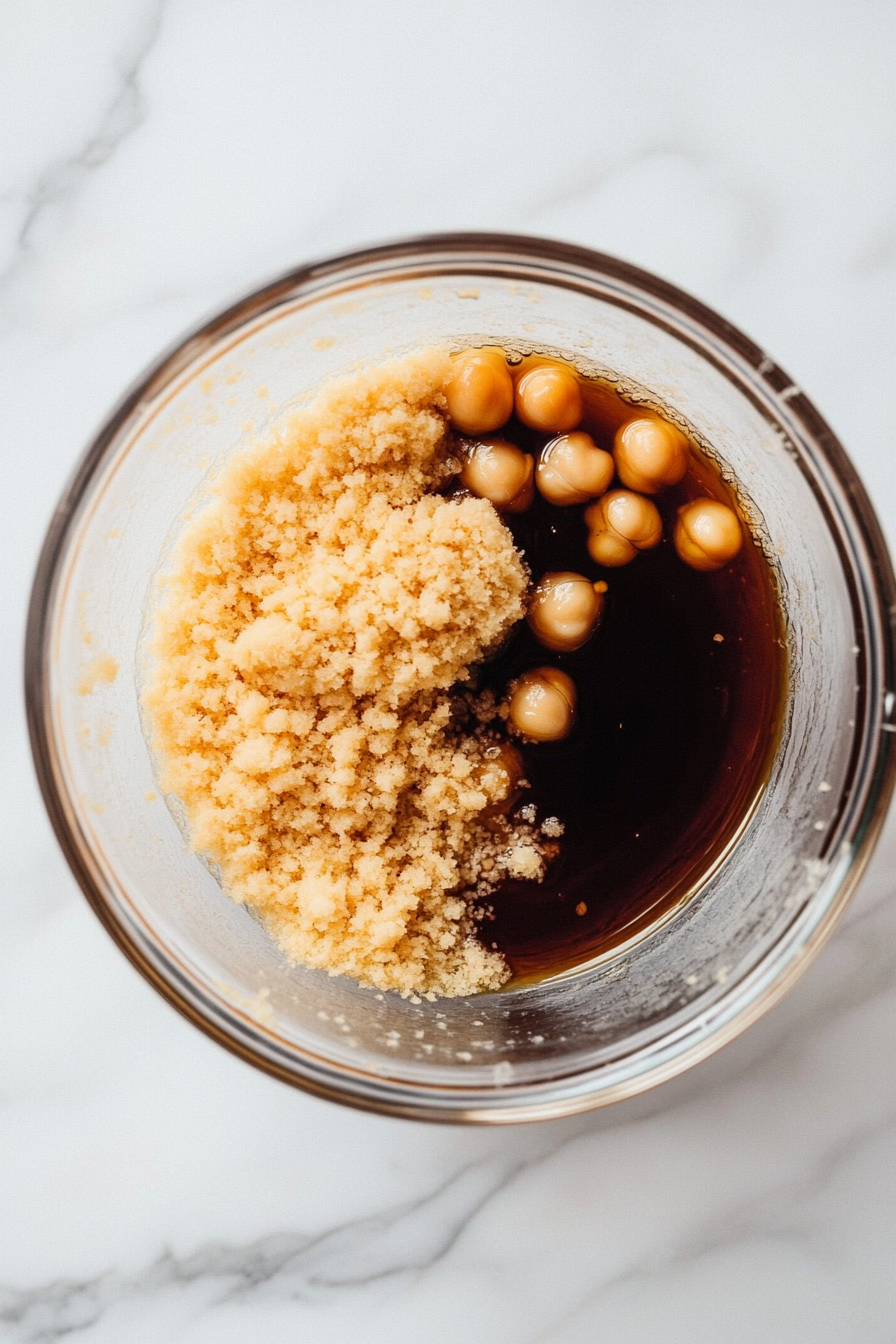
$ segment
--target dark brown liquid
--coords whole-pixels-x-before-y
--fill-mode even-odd
[[[664,520],[664,542],[623,568],[601,569],[588,555],[582,507],[552,507],[539,494],[526,514],[505,516],[536,581],[547,571],[574,571],[609,584],[602,626],[584,647],[570,655],[547,652],[523,623],[497,658],[484,668],[482,682],[502,698],[510,681],[528,668],[551,663],[570,673],[580,696],[572,735],[560,742],[521,745],[529,788],[517,806],[535,803],[538,822],[554,815],[566,824],[559,851],[542,882],[507,880],[489,901],[496,917],[481,924],[482,941],[505,954],[517,985],[559,973],[619,947],[673,912],[701,883],[726,852],[762,791],[779,733],[786,675],[782,617],[769,564],[749,534],[737,560],[714,574],[694,571],[680,560],[671,541],[676,511],[687,499],[708,495],[736,507],[734,499],[711,465],[695,451],[686,479],[654,498]],[[637,412],[607,388],[584,383],[587,409],[585,425],[601,447],[611,448],[614,429]],[[501,435],[536,453],[545,440],[512,420]]]

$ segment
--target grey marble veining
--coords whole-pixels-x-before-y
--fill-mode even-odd
[[[59,1280],[24,1291],[8,1291],[0,1310],[0,1319],[25,1341],[52,1340],[99,1323],[104,1314],[120,1304],[136,1305],[155,1294],[188,1292],[202,1284],[207,1303],[215,1305],[239,1299],[321,1301],[344,1292],[425,1273],[449,1252],[466,1227],[496,1192],[507,1186],[520,1164],[494,1161],[464,1168],[433,1191],[402,1204],[315,1234],[276,1232],[244,1244],[207,1243],[180,1257],[167,1250],[142,1271],[132,1275],[109,1273],[83,1281]]]
[[[896,1216],[896,826],[891,822],[857,898],[828,949],[786,1001],[720,1055],[656,1092],[602,1113],[525,1129],[459,1132],[358,1115],[292,1092],[226,1055],[173,1014],[121,959],[83,901],[56,850],[31,775],[19,693],[20,642],[32,566],[53,504],[87,437],[129,380],[188,325],[270,274],[327,252],[426,229],[493,228],[546,233],[619,254],[692,290],[758,339],[828,416],[864,475],[889,536],[896,536],[896,459],[892,451],[896,349],[896,98],[890,70],[896,14],[883,0],[719,6],[709,3],[513,3],[292,5],[285,0],[44,0],[0,12],[0,458],[4,498],[0,727],[3,879],[0,930],[0,1340],[204,1344],[246,1341],[485,1342],[731,1344],[889,1344],[896,1335],[896,1294],[890,1262]]]
[[[61,212],[78,192],[88,175],[107,164],[126,137],[135,131],[144,121],[147,109],[141,93],[140,76],[143,63],[159,39],[166,0],[154,0],[152,7],[135,26],[133,50],[120,61],[114,96],[102,113],[94,130],[86,136],[76,153],[51,163],[24,189],[17,203],[21,216],[7,263],[0,273],[0,291],[39,245],[41,225],[51,211]]]

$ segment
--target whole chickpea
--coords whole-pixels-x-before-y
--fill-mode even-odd
[[[455,361],[450,379],[445,388],[449,418],[455,427],[464,434],[477,435],[489,433],[502,427],[512,415],[514,399],[513,381],[502,352],[492,349],[472,349],[462,353]]]
[[[645,494],[656,494],[681,480],[688,467],[688,445],[685,436],[673,425],[653,417],[642,417],[630,421],[616,431],[613,453],[619,478],[625,486]]]
[[[516,413],[522,423],[538,431],[557,434],[574,429],[581,421],[583,409],[581,390],[575,374],[564,366],[545,364],[531,369],[518,380],[515,392]]]
[[[510,721],[519,732],[530,739],[543,742],[560,740],[568,735],[574,723],[576,703],[576,690],[570,676],[555,668],[546,666],[527,671],[516,680],[512,690],[510,706]]]
[[[527,617],[528,623],[539,642],[549,649],[560,652],[574,651],[586,643],[596,628],[603,611],[605,598],[584,575],[573,572],[552,572],[544,575],[534,590]]]
[[[590,555],[599,564],[609,567],[618,567],[629,563],[640,551],[654,548],[662,540],[662,521],[658,510],[651,500],[630,491],[616,490],[605,495],[585,510],[585,520],[590,530],[587,544]]]
[[[481,788],[491,796],[493,800],[479,814],[484,820],[505,814],[517,800],[521,792],[521,782],[524,776],[524,764],[520,753],[509,741],[485,748],[483,761],[475,767],[473,778],[477,788]]]
[[[680,557],[692,568],[703,571],[717,570],[729,563],[740,551],[743,541],[742,525],[733,509],[711,498],[700,497],[679,508],[674,534],[674,543]]]
[[[461,483],[475,495],[489,500],[500,512],[524,512],[531,504],[534,497],[534,459],[506,440],[496,438],[481,440],[466,447],[460,477]]]
[[[554,437],[542,450],[536,469],[536,481],[539,491],[548,501],[557,505],[571,505],[580,504],[605,492],[611,483],[615,470],[613,456],[595,445],[593,438],[585,432],[578,431]]]

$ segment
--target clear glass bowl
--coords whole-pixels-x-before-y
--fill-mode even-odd
[[[46,804],[67,859],[98,916],[129,958],[170,1002],[221,1044],[280,1078],[324,1096],[392,1114],[466,1122],[516,1121],[563,1115],[631,1096],[693,1065],[745,1028],[780,997],[817,952],[846,905],[877,836],[893,784],[893,575],[879,527],[852,465],[812,405],[773,361],[721,318],[662,281],[604,255],[524,237],[462,234],[413,239],[300,269],[252,294],[198,330],[161,359],[124,399],[89,448],[59,505],[37,569],[27,639],[27,699],[34,754]],[[621,374],[629,394],[648,394],[678,412],[731,476],[778,572],[790,641],[791,685],[781,741],[765,793],[722,865],[673,920],[607,961],[535,987],[431,1004],[375,994],[346,980],[290,967],[248,911],[230,902],[186,844],[156,789],[136,705],[137,648],[151,576],[164,558],[174,527],[213,466],[239,442],[330,376],[431,341],[460,346],[485,339],[511,347],[561,352],[587,372]]]

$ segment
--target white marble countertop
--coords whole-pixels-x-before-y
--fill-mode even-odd
[[[824,954],[784,1003],[714,1059],[638,1101],[570,1121],[498,1131],[437,1128],[354,1113],[291,1091],[225,1054],[177,1016],[127,965],[86,906],[57,851],[31,771],[19,691],[21,635],[31,571],[52,506],[83,445],[112,402],[158,350],[235,294],[301,261],[386,237],[447,228],[507,229],[555,236],[620,254],[693,291],[759,340],[809,393],[844,440],[896,540],[896,281],[895,8],[884,0],[783,0],[734,5],[662,0],[293,3],[277,0],[10,0],[0,8],[0,462],[3,474],[2,808],[4,892],[0,914],[0,1340],[188,1344],[524,1342],[875,1344],[896,1340],[896,1284],[892,1269],[896,1199],[896,826],[890,827],[848,916]]]

